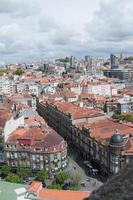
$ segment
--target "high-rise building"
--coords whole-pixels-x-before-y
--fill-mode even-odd
[[[117,69],[119,64],[118,61],[117,57],[115,55],[111,54],[110,56],[111,68],[112,69]]]
[[[85,62],[88,62],[89,60],[89,56],[85,56]]]
[[[75,57],[71,56],[70,59],[70,67],[74,67],[75,59]]]

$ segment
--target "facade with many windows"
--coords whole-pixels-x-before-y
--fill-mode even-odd
[[[54,130],[48,127],[31,127],[29,128],[20,128],[16,129],[13,133],[10,134],[5,144],[5,152],[6,160],[8,165],[12,166],[12,168],[22,168],[20,167],[28,168],[32,169],[33,173],[41,169],[45,169],[51,174],[55,172],[55,173],[63,169],[67,166],[67,144],[62,137],[57,134]]]
[[[98,168],[102,175],[103,174],[108,175],[117,173],[121,168],[133,158],[133,128],[127,125],[119,123],[115,121],[110,120],[101,115],[91,114],[88,117],[83,114],[79,108],[75,109],[75,106],[70,105],[68,109],[66,106],[66,102],[61,102],[57,104],[52,104],[48,103],[44,104],[41,101],[38,105],[38,111],[45,119],[51,127],[52,127],[59,133],[69,142],[76,146],[78,150],[85,160],[89,161],[94,167]]]

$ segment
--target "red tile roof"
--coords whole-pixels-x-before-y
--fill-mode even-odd
[[[76,127],[82,129],[83,127],[86,128],[90,128],[90,136],[96,140],[103,143],[103,144],[107,144],[109,140],[110,137],[114,134],[116,129],[118,129],[121,134],[124,135],[129,134],[133,135],[133,128],[128,126],[129,125],[122,124],[118,122],[113,121],[108,119],[102,119],[104,120],[99,120],[95,122],[91,123],[80,123],[76,124]]]
[[[35,193],[39,199],[46,200],[46,199],[49,200],[83,200],[88,197],[89,197],[91,193],[89,192],[73,191],[64,190],[44,189],[40,188],[42,187],[42,183],[40,182],[34,181],[29,187],[27,191],[29,193]]]
[[[75,98],[76,97],[75,93],[71,92],[64,92],[63,95],[68,98]]]
[[[42,183],[37,181],[33,181],[35,182],[32,182],[27,191],[30,193],[38,193],[40,188],[41,190],[42,188]]]
[[[12,117],[12,113],[10,112],[8,108],[2,107],[0,109],[0,127],[4,128],[6,121],[7,121]]]
[[[17,148],[22,150],[24,149],[33,150],[36,148],[42,149],[42,151],[45,151],[47,149],[48,152],[59,151],[62,149],[64,149],[66,147],[66,143],[63,138],[52,129],[49,127],[44,126],[37,128],[39,127],[23,128],[18,128],[13,132],[10,134],[7,140],[7,144],[14,143],[16,143],[17,147]],[[31,146],[26,146],[23,144],[28,144]]]
[[[43,200],[43,199],[46,200],[44,199],[53,200],[83,200],[88,197],[90,196],[90,192],[73,191],[59,190],[41,189],[43,190],[40,190],[39,195],[39,197]]]
[[[36,117],[23,120],[25,121],[25,125],[26,124],[29,126],[34,125],[32,124],[37,123],[46,124],[45,120],[40,116]]]
[[[93,109],[83,108],[80,107],[71,103],[65,102],[55,102],[54,105],[57,106],[58,110],[60,110],[65,113],[67,114],[71,114],[71,116],[75,119],[83,118],[87,118],[99,116],[103,115],[99,112]]]
[[[27,92],[22,95],[20,94],[14,94],[10,96],[9,100],[13,101],[12,102],[19,99],[32,98],[31,94],[30,94]]]

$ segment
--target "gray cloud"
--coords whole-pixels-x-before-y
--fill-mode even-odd
[[[133,14],[132,12],[133,4],[132,0],[94,0],[92,5],[91,0],[85,0],[79,1],[73,0],[69,0],[67,4],[65,0],[56,0],[56,4],[54,0],[0,0],[0,61],[13,62],[17,62],[41,59],[52,57],[66,56],[72,55],[83,56],[84,54],[107,55],[111,52],[117,53],[123,50],[124,52],[131,53],[133,49]],[[69,13],[69,6],[71,11]],[[82,16],[83,13],[83,20]]]
[[[24,0],[0,0],[0,13],[7,14],[8,14],[13,17],[25,17],[30,15],[33,14],[37,13],[39,10],[39,5],[36,4],[36,0],[28,0],[30,1]]]
[[[91,23],[89,23],[86,29],[88,33],[88,41],[89,41],[91,37],[93,40],[92,45],[92,49],[94,48],[97,52],[103,51],[108,53],[112,51],[117,53],[123,50],[128,52],[133,44],[133,28],[132,30],[133,24],[133,14],[132,10],[133,6],[133,2],[130,0],[112,0],[102,3],[101,2],[100,8],[95,14],[94,18],[92,19]]]

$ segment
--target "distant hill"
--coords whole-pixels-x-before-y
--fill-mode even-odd
[[[101,187],[96,191],[94,191],[90,197],[89,196],[88,200],[133,200],[133,162],[129,162],[131,163],[124,168],[121,172],[114,176],[109,180]]]

